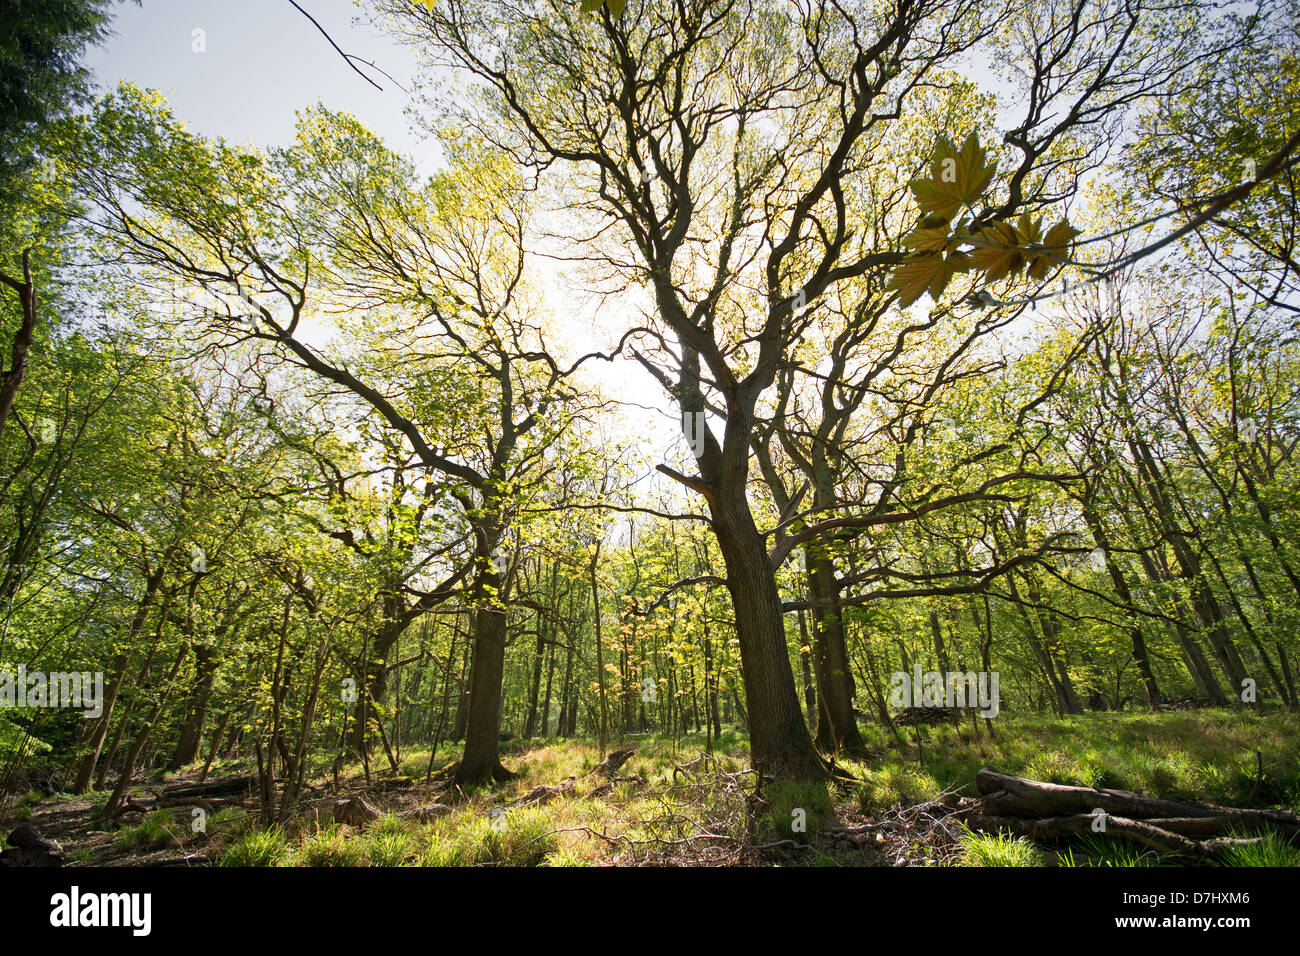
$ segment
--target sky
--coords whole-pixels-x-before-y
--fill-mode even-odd
[[[194,132],[266,146],[285,145],[292,139],[295,111],[320,103],[357,114],[395,149],[436,162],[436,148],[414,136],[404,112],[408,97],[397,84],[408,88],[416,66],[415,51],[399,45],[365,22],[363,11],[350,0],[298,0],[299,5],[315,18],[345,52],[374,63],[397,82],[363,66],[384,89],[378,91],[354,72],[307,17],[286,0],[143,0],[142,4],[119,2],[114,23],[115,36],[88,53],[86,63],[105,89],[125,80],[162,91]]]

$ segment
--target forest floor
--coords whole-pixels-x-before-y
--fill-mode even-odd
[[[1203,710],[1005,717],[975,726],[900,729],[902,741],[874,724],[863,728],[870,751],[865,759],[836,761],[847,777],[825,788],[769,783],[757,794],[743,734],[725,730],[707,754],[704,735],[675,740],[646,736],[612,740],[607,749],[635,751],[613,774],[601,774],[599,749],[592,740],[512,741],[503,745],[503,761],[518,777],[492,789],[462,795],[439,777],[457,755],[450,745],[433,761],[433,781],[425,782],[429,750],[402,751],[397,775],[380,752],[368,782],[361,765],[347,767],[336,784],[323,762],[290,821],[260,827],[254,799],[227,798],[157,805],[160,791],[198,781],[198,768],[151,776],[136,787],[133,807],[110,826],[97,818],[107,794],[45,796],[33,792],[0,807],[0,833],[24,820],[63,845],[70,866],[209,865],[797,865],[850,866],[961,865],[1160,865],[1157,855],[1101,836],[1058,848],[971,833],[944,817],[958,795],[971,793],[979,767],[1056,783],[1129,790],[1168,799],[1236,806],[1300,809],[1300,720],[1294,713]],[[1223,862],[1242,865],[1300,865],[1300,850],[1271,842]],[[234,762],[211,769],[206,784],[247,774],[251,767]],[[203,832],[191,832],[197,809],[205,813]]]

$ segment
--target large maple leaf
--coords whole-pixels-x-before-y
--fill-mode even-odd
[[[932,299],[937,301],[953,277],[958,273],[967,271],[972,265],[971,257],[964,253],[954,253],[946,256],[936,252],[922,254],[900,265],[891,278],[891,285],[900,291],[900,304],[905,307],[911,304],[928,292]]]
[[[996,162],[989,162],[985,151],[980,145],[973,131],[958,150],[946,137],[940,139],[931,166],[931,178],[914,180],[909,184],[924,215],[940,215],[946,220],[951,220],[961,209],[977,200],[989,186],[996,171]]]

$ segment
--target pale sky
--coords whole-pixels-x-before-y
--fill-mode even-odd
[[[119,2],[114,24],[116,35],[88,54],[86,62],[106,89],[124,80],[161,91],[195,132],[266,146],[287,145],[294,132],[294,112],[321,101],[330,108],[356,113],[394,149],[436,163],[436,150],[413,135],[403,111],[408,98],[393,81],[361,65],[385,90],[378,91],[354,72],[315,27],[286,0],[143,0],[142,5]],[[298,0],[299,5],[317,20],[345,52],[373,62],[407,88],[416,66],[414,52],[384,37],[369,26],[352,0]]]

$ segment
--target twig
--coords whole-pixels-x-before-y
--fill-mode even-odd
[[[351,61],[355,58],[343,51],[316,19],[305,10],[294,0],[288,1],[313,24],[345,61],[355,72],[378,90],[383,91],[382,87],[364,73]]]

